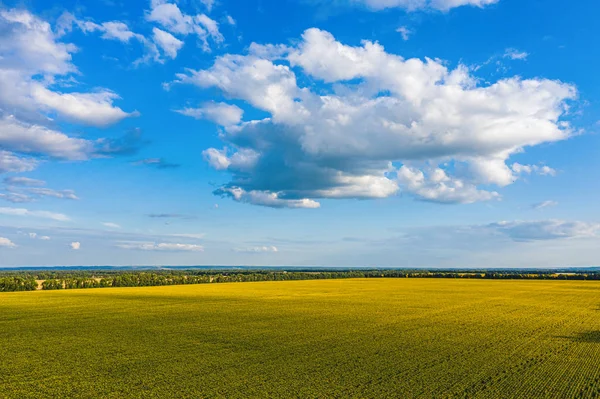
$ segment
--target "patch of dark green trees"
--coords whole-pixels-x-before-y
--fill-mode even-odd
[[[254,270],[248,271],[186,270],[133,271],[108,271],[104,272],[80,270],[77,271],[0,272],[0,292],[31,291],[38,289],[47,290],[123,287],[138,287],[195,284],[268,281],[361,278],[457,278],[480,279],[534,279],[557,280],[600,280],[600,272],[576,273],[556,273],[552,271],[428,271],[402,270],[366,270],[314,271],[284,271]],[[44,280],[39,288],[36,280]]]

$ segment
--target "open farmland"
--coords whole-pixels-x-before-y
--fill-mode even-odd
[[[435,397],[482,398],[600,398],[600,283],[591,281],[521,281],[428,279],[353,279],[345,280],[295,281],[6,293],[0,294],[0,398],[72,397],[79,398],[223,397],[322,398],[328,397],[387,398]]]

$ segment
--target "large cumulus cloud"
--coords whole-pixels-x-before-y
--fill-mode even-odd
[[[542,171],[542,166],[519,165],[518,171],[507,164],[510,157],[528,147],[566,139],[574,133],[564,118],[568,111],[568,101],[577,97],[576,87],[559,81],[513,77],[484,85],[463,65],[450,69],[439,59],[408,59],[389,53],[378,43],[366,41],[355,47],[340,43],[329,32],[309,28],[296,45],[252,45],[247,55],[228,54],[217,58],[213,66],[204,70],[189,70],[178,75],[175,83],[193,84],[201,88],[217,87],[228,98],[243,100],[250,106],[267,113],[269,117],[224,126],[221,136],[223,147],[205,150],[204,156],[210,164],[231,174],[231,181],[215,192],[240,201],[275,207],[317,207],[319,198],[381,198],[391,196],[402,190],[427,201],[467,203],[498,198],[497,188],[514,183],[524,169]],[[301,85],[299,81],[317,83]]]

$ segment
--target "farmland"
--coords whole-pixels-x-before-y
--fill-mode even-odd
[[[17,398],[63,397],[86,398],[112,398],[193,397],[238,398],[252,397],[295,398],[351,397],[368,398],[478,398],[532,397],[547,398],[600,398],[600,281],[559,281],[389,278],[235,283],[150,287],[1,293],[0,298],[0,397]]]

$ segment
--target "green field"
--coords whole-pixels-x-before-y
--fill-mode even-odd
[[[425,279],[357,279],[347,280],[296,281],[27,292],[0,294],[0,397],[13,398],[218,398],[409,398],[413,397],[434,398],[595,398],[600,397],[600,282]]]

